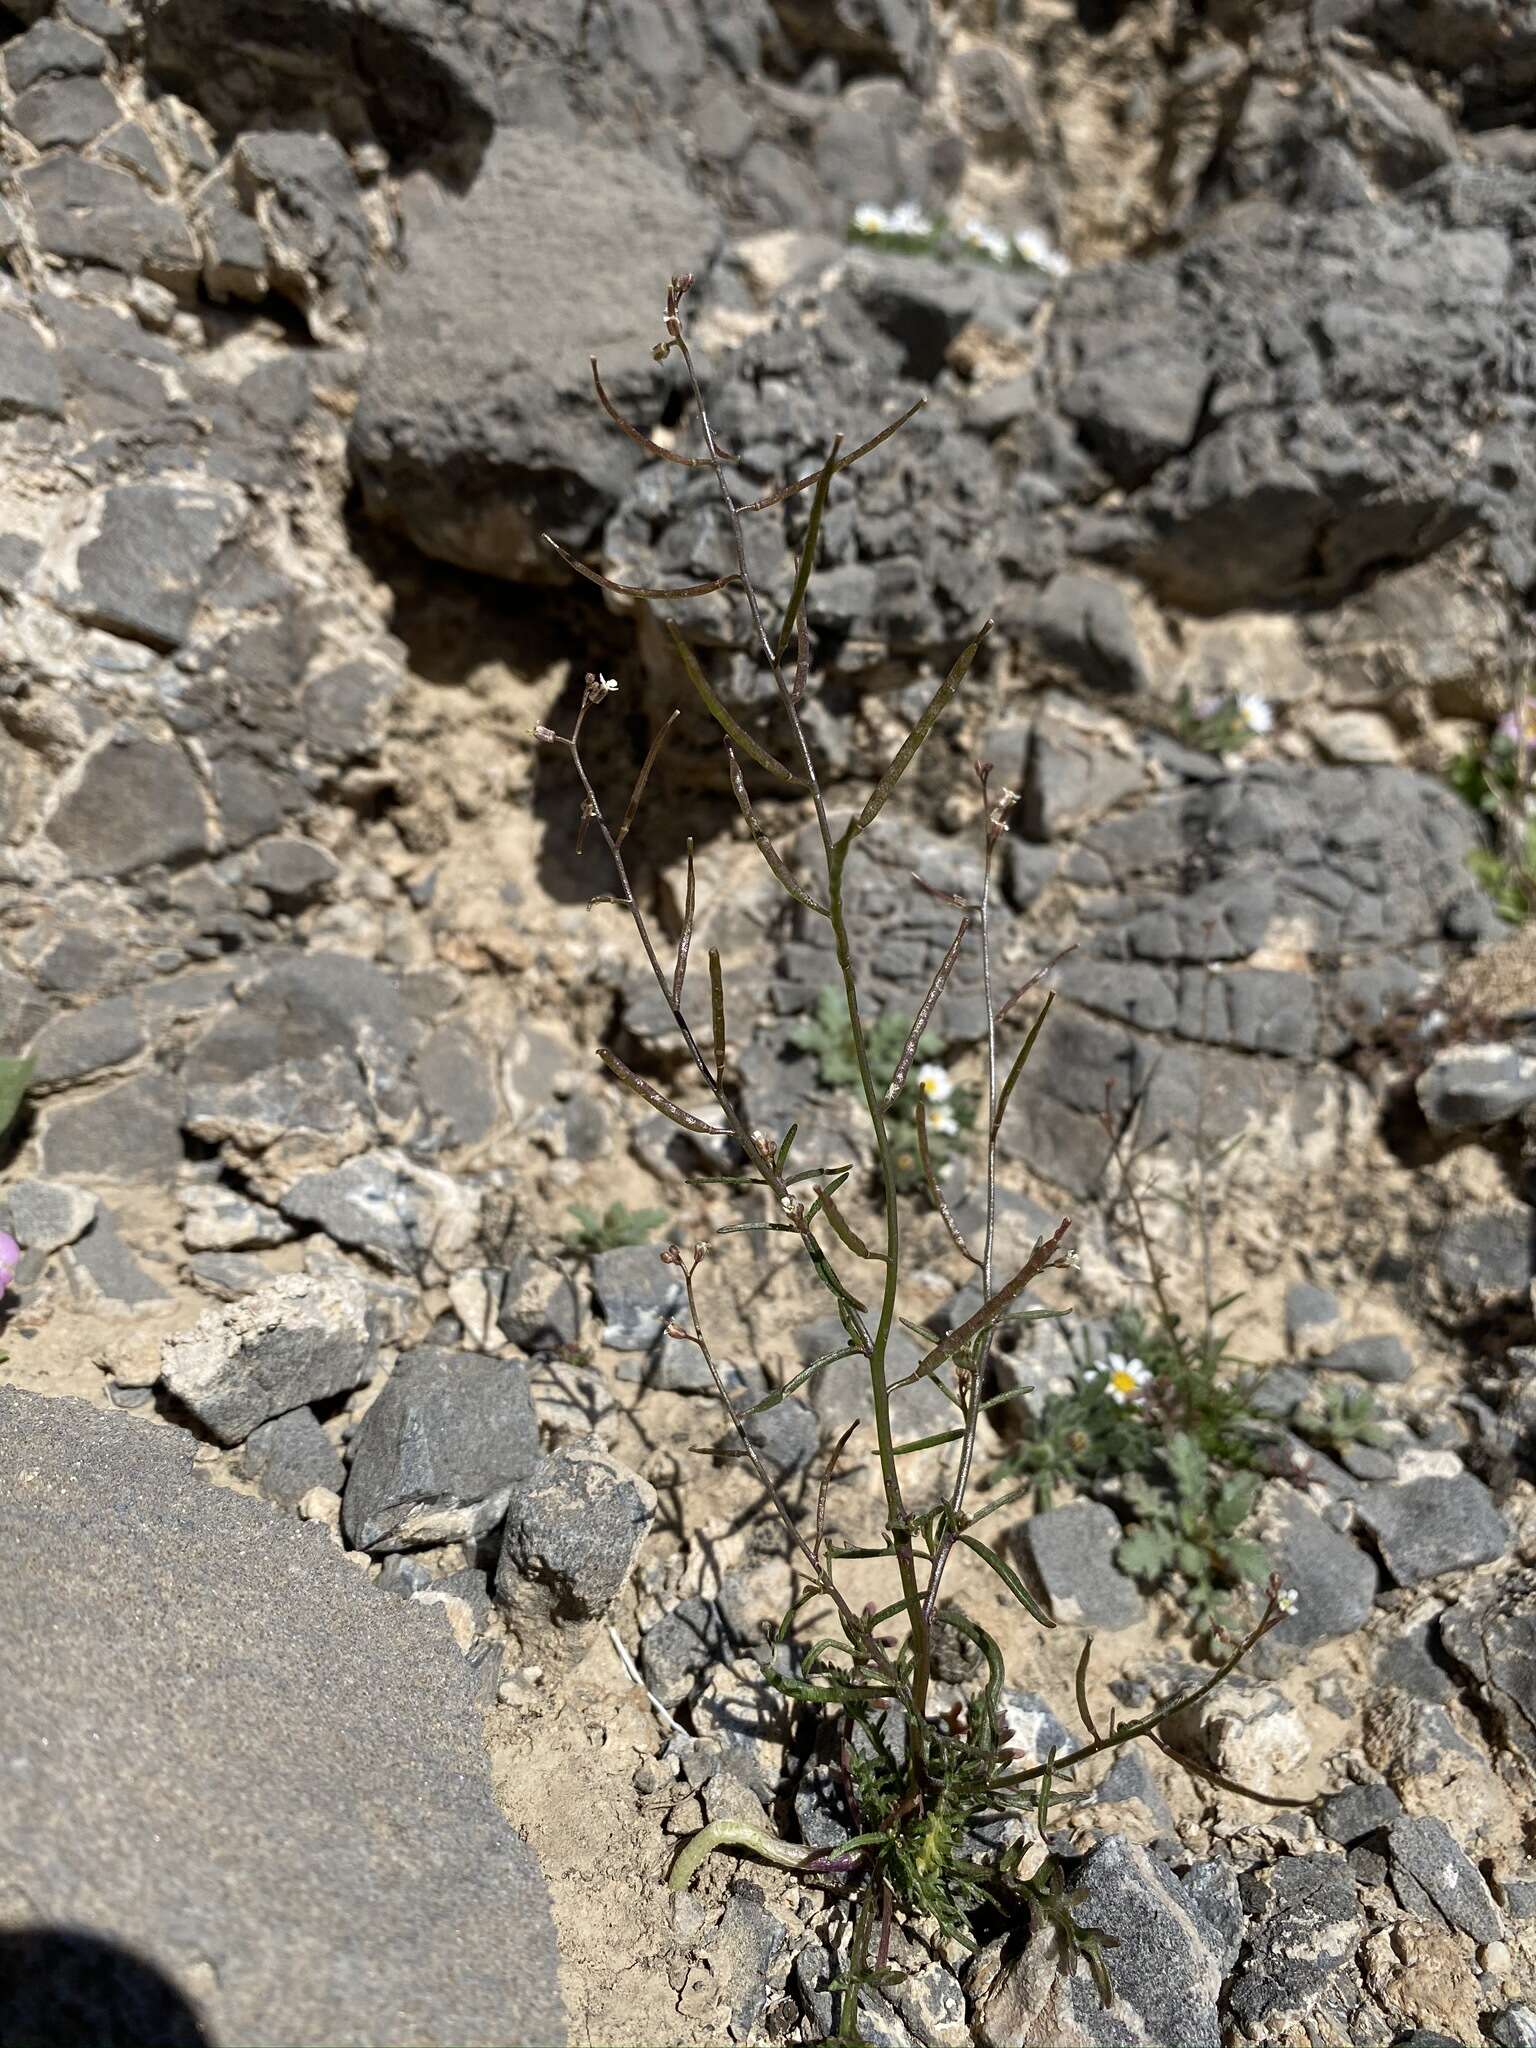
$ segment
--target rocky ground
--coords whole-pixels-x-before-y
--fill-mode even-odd
[[[824,1781],[747,1652],[789,1588],[783,1547],[746,1470],[707,1458],[723,1427],[691,1352],[663,1334],[679,1296],[651,1246],[581,1252],[572,1206],[658,1208],[683,1242],[732,1220],[713,1157],[601,1076],[600,1039],[663,1083],[679,1069],[593,848],[579,855],[569,772],[533,729],[568,723],[588,668],[617,677],[590,759],[616,805],[667,712],[683,712],[632,845],[647,899],[675,935],[691,838],[701,879],[698,939],[726,962],[740,1093],[753,1122],[851,1141],[798,1036],[830,974],[818,932],[771,885],[657,619],[568,575],[541,532],[626,582],[699,582],[724,565],[709,478],[646,462],[594,407],[587,367],[668,442],[691,426],[676,370],[651,363],[667,274],[689,268],[716,429],[763,491],[927,400],[833,495],[810,612],[820,679],[806,714],[839,806],[862,792],[981,617],[999,622],[961,701],[852,881],[875,1007],[914,1011],[954,924],[907,880],[974,888],[973,756],[1019,791],[994,936],[1010,981],[1066,954],[1005,1147],[1005,1248],[1070,1214],[1080,1264],[1041,1288],[1092,1348],[1148,1277],[1101,1113],[1110,1090],[1181,1305],[1216,1294],[1289,1452],[1265,1483],[1258,1524],[1300,1607],[1179,1741],[1222,1773],[1315,1801],[1280,1814],[1130,1753],[1085,1785],[1065,1838],[1093,1923],[1119,1935],[1112,2014],[1082,1980],[920,1947],[864,2029],[890,2045],[1536,2043],[1536,1321],[1536,925],[1512,932],[1468,870],[1482,828],[1444,774],[1516,701],[1535,572],[1536,12],[1459,1],[1107,0],[605,0],[7,0],[0,7],[0,1050],[36,1060],[2,1193],[20,1247],[0,1365],[8,1636],[25,1649],[6,1751],[36,1778],[6,1837],[5,1942],[82,1920],[160,1968],[210,2041],[554,2042],[632,2047],[818,2038],[842,1922],[822,1888],[724,1858],[675,1901],[662,1883],[679,1841],[710,1819],[759,1816],[825,1841]],[[1008,1650],[1019,1746],[1061,1741],[1082,1625],[1125,1703],[1172,1683],[1196,1653],[1179,1599],[1118,1570],[1113,1489],[1004,1529],[1064,1625],[1042,1636],[977,1571],[953,1579]],[[750,1391],[818,1356],[824,1306],[749,1236],[709,1268],[713,1342]],[[806,1503],[858,1397],[832,1373],[777,1409],[765,1456]],[[719,592],[682,619],[720,697],[777,745],[740,600]],[[1286,1428],[1324,1385],[1372,1391],[1382,1440],[1331,1456]],[[914,1299],[943,1328],[968,1270],[914,1198]],[[979,1074],[980,989],[963,971],[934,1023],[957,1083]],[[782,603],[805,527],[802,496],[754,528],[754,573]],[[854,1538],[880,1526],[867,1463],[849,1459],[829,1511]],[[1226,751],[1197,745],[1179,705],[1246,701]],[[1003,1368],[1043,1386],[1072,1362],[1048,1323]],[[919,214],[970,239],[954,261],[884,231]],[[92,1880],[47,1818],[79,1806]],[[345,1931],[304,1962],[322,1894]],[[961,1155],[945,1174],[962,1220],[979,1194]]]

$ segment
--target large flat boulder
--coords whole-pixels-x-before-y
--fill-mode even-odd
[[[0,1388],[0,1629],[9,1651],[0,1747],[8,1795],[0,1809],[0,1938],[32,1968],[0,1974],[0,2038],[53,2039],[57,1928],[116,1947],[161,1973],[191,2009],[210,2048],[302,2042],[548,2048],[565,2040],[548,1898],[535,1860],[495,1805],[468,1669],[440,1620],[369,1585],[316,1528],[193,1478],[185,1433]],[[123,2039],[112,2011],[82,2016],[79,2039]],[[103,1996],[118,1998],[121,1981],[103,1972]],[[78,1948],[62,1959],[81,1981]]]

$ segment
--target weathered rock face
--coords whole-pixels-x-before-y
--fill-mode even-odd
[[[977,884],[972,757],[1017,795],[988,915],[1010,989],[1054,963],[1049,1027],[1004,1126],[1001,1258],[1072,1212],[1086,1311],[1010,1332],[994,1358],[1002,1424],[1028,1415],[1109,1340],[1138,1249],[1119,1204],[1105,1109],[1181,1199],[1218,1154],[1219,1254],[1245,1288],[1239,1349],[1284,1360],[1257,1529],[1298,1600],[1258,1664],[1179,1732],[1194,1756],[1283,1790],[1353,1751],[1392,1784],[1338,1788],[1320,1849],[1304,1823],[1213,1834],[1186,1865],[1161,1764],[1130,1753],[1084,1789],[1142,1839],[1101,1838],[1074,1867],[1111,1931],[1118,2008],[1036,1943],[1016,1968],[968,1984],[912,1953],[915,1974],[864,2009],[870,2039],[951,2048],[982,2039],[1503,2038],[1513,1983],[1497,1977],[1529,1881],[1501,1865],[1485,1747],[1529,1756],[1533,1072],[1531,964],[1496,922],[1468,862],[1484,822],[1448,790],[1446,764],[1509,711],[1512,630],[1536,587],[1536,35],[1518,11],[1450,1],[1038,9],[922,0],[12,0],[0,9],[0,1053],[34,1057],[4,1214],[21,1255],[5,1372],[108,1374],[101,1399],[194,1425],[201,1457],[370,1554],[381,1585],[437,1609],[466,1653],[419,1682],[445,1718],[536,1685],[602,1684],[609,1621],[691,1735],[666,1749],[679,1833],[711,1819],[777,1817],[830,1844],[852,1822],[819,1755],[787,1772],[783,1708],[745,1652],[763,1620],[734,1568],[743,1518],[699,1527],[668,1462],[728,1489],[715,1388],[655,1242],[588,1255],[567,1205],[665,1201],[665,1232],[706,1228],[679,1172],[737,1163],[588,1078],[589,1028],[664,1081],[671,1055],[655,994],[574,904],[605,883],[560,835],[566,796],[529,737],[536,718],[564,726],[560,665],[613,667],[622,691],[593,723],[592,766],[622,792],[662,717],[690,700],[655,609],[572,580],[544,532],[614,579],[706,582],[731,565],[732,534],[712,474],[646,458],[594,401],[598,357],[614,402],[674,452],[699,445],[686,375],[651,353],[668,274],[691,270],[694,358],[741,498],[811,475],[920,403],[903,430],[833,483],[810,592],[815,680],[805,714],[835,815],[860,798],[984,617],[997,623],[959,702],[848,871],[870,1012],[910,1018]],[[824,923],[732,863],[716,733],[691,701],[641,819],[634,873],[675,939],[691,831],[728,883],[710,902],[705,866],[689,1000],[719,942],[729,985],[732,1072],[754,1123],[800,1127],[799,1158],[858,1161],[843,1092],[803,1043],[834,966]],[[306,1617],[292,1700],[209,1677],[211,1712],[299,1731],[279,1792],[335,1796],[305,1731],[334,1735],[356,1790],[375,1653],[328,1547],[283,1562],[249,1505],[117,1478],[124,1439],[70,1427],[94,1543],[99,1490],[145,1504],[133,1593],[200,1559],[177,1615],[108,1617],[105,1672],[53,1657],[36,1696],[138,1697],[148,1644],[228,1582],[214,1525],[237,1530],[247,1575],[323,1579],[342,1643],[311,1684]],[[496,2039],[508,2008],[553,2040],[541,1932],[512,1997],[429,1899],[407,1929],[372,1824],[393,1782],[315,1852],[333,1899],[388,1948],[376,2034]],[[678,2036],[830,2029],[839,1964],[738,1887],[711,1946],[713,2019],[687,2002]],[[1164,1614],[1114,1563],[1127,1505],[1112,1479],[1032,1519],[1019,1504],[997,1542],[1040,1577],[1059,1619],[1112,1632]],[[745,1424],[761,1464],[808,1501],[849,1424],[868,1423],[869,1375],[845,1358]],[[339,2038],[324,1959],[197,1943],[218,1980],[204,2019],[246,2039],[253,1983],[312,2001],[274,2005],[285,2036]],[[785,743],[739,589],[667,606],[736,718]],[[841,1345],[841,1326],[764,1290],[746,1312],[725,1390],[743,1409]],[[81,1884],[57,1832],[44,1899],[76,1898],[180,1971],[118,1882],[118,1832]],[[787,599],[807,537],[808,490],[770,504],[745,530],[770,615]],[[981,1064],[986,992],[973,954],[931,1026],[963,1099]],[[918,1200],[911,1237],[936,1331],[980,1304]],[[445,1822],[517,1927],[521,1867],[480,1814]],[[1007,1695],[1022,1755],[1072,1740],[1069,1692]],[[854,210],[906,203],[955,230],[937,251],[866,235]],[[1370,1706],[1314,1678],[1318,1645],[1365,1632]],[[953,1413],[931,1380],[904,1387],[903,1438],[943,1437]],[[1325,1436],[1335,1395],[1379,1403],[1381,1440]],[[408,1713],[386,1684],[387,1768],[420,1775]],[[964,1153],[944,1175],[964,1231],[984,1219]],[[202,1769],[115,1720],[122,1751]],[[55,1560],[7,1582],[46,1603]]]
[[[424,551],[462,567],[521,580],[564,580],[568,573],[540,537],[546,530],[572,551],[587,552],[637,462],[635,449],[596,410],[586,357],[619,357],[613,392],[620,404],[639,396],[633,368],[622,360],[642,350],[652,322],[658,283],[653,252],[664,248],[673,270],[707,270],[720,237],[717,219],[674,168],[606,141],[570,139],[556,151],[543,137],[510,133],[498,137],[467,196],[456,200],[423,175],[408,183],[402,205],[411,259],[389,290],[350,440],[351,461],[371,517],[403,529]]]
[[[531,2047],[565,2039],[547,1897],[534,1859],[495,1807],[465,1663],[439,1624],[364,1583],[315,1529],[193,1480],[179,1434],[0,1389],[0,1468],[4,1469],[5,1628],[16,1658],[6,1740],[20,1768],[2,1820],[6,1862],[30,1926],[61,1924],[120,1946],[160,1969],[211,2040],[406,2038],[445,2044],[470,2039]],[[46,2038],[58,2015],[34,2004],[41,1987],[7,1972],[0,2007],[8,2036]],[[496,1942],[479,1941],[460,1910],[460,1879],[468,1868],[496,1915]],[[81,2024],[103,2039],[123,2015],[89,2005]],[[134,1761],[133,1771],[102,1771],[103,1746]],[[339,1914],[351,1930],[344,1955],[331,1937]],[[131,1527],[134,1565],[125,1571],[124,1529]]]

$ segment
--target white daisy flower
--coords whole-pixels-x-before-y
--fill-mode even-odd
[[[1116,1405],[1127,1406],[1140,1398],[1143,1391],[1153,1378],[1153,1372],[1141,1359],[1111,1352],[1106,1358],[1096,1361],[1094,1370],[1104,1375],[1109,1396]]]
[[[1258,693],[1244,693],[1238,697],[1238,709],[1244,721],[1255,736],[1267,736],[1274,728],[1274,713],[1268,701]]]
[[[918,1067],[915,1078],[918,1089],[931,1104],[940,1105],[948,1101],[953,1092],[953,1084],[945,1069],[936,1063],[926,1063]]]
[[[906,199],[899,202],[890,212],[887,224],[889,232],[907,237],[922,238],[932,234],[934,224],[914,199]]]
[[[1015,232],[1012,238],[1013,247],[1022,260],[1056,278],[1066,277],[1071,271],[1071,263],[1054,245],[1044,231],[1034,227],[1026,227]]]
[[[997,263],[1006,263],[1011,253],[1009,239],[1001,229],[973,217],[964,223],[961,230],[961,238],[968,246]]]
[[[941,1109],[928,1119],[928,1128],[935,1134],[945,1137],[957,1135],[958,1125],[954,1114],[948,1110]]]
[[[855,231],[863,235],[872,236],[888,232],[890,228],[890,220],[884,208],[874,203],[867,202],[858,206],[853,213],[852,222]]]

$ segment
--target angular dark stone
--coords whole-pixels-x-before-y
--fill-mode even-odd
[[[1415,1083],[1417,1098],[1431,1127],[1448,1130],[1489,1128],[1536,1103],[1536,1053],[1518,1045],[1462,1045],[1438,1054]]]
[[[1345,1848],[1397,1819],[1403,1811],[1400,1799],[1387,1784],[1353,1785],[1323,1801],[1318,1815],[1319,1826],[1328,1840]]]
[[[1495,1507],[1485,1485],[1469,1472],[1447,1477],[1428,1476],[1401,1482],[1367,1486],[1358,1504],[1359,1517],[1375,1539],[1393,1582],[1400,1586],[1419,1585],[1445,1571],[1466,1570],[1504,1556],[1511,1540],[1509,1527]]]
[[[170,1298],[166,1290],[139,1262],[121,1236],[113,1212],[100,1206],[92,1224],[70,1248],[67,1256],[79,1277],[101,1300],[119,1309],[137,1310],[163,1304]]]
[[[370,518],[401,529],[426,553],[464,568],[524,580],[550,581],[563,573],[538,536],[543,529],[572,549],[586,548],[635,467],[635,451],[593,408],[586,350],[613,359],[620,405],[639,395],[618,363],[637,334],[648,282],[641,252],[665,242],[673,265],[706,274],[719,233],[712,211],[653,155],[570,137],[557,152],[515,125],[500,129],[466,198],[455,200],[426,179],[410,181],[402,197],[412,260],[384,289],[379,344],[371,350],[349,443],[352,465]],[[498,277],[540,275],[545,287],[524,304],[511,331]],[[573,353],[567,337],[579,325],[584,339]]]
[[[31,1086],[40,1093],[66,1085],[131,1061],[146,1047],[145,1031],[134,1003],[127,997],[114,997],[56,1017],[31,1044],[30,1052],[36,1063]]]
[[[525,1641],[550,1629],[592,1623],[604,1614],[626,1582],[656,1510],[656,1495],[647,1482],[617,1463],[594,1437],[570,1441],[542,1460],[513,1491],[495,1581],[495,1595],[514,1632]]]
[[[1119,587],[1103,578],[1074,571],[1057,575],[1034,604],[1031,623],[1043,647],[1090,686],[1111,695],[1127,695],[1145,688],[1149,678],[1127,602]]]
[[[1266,1491],[1256,1529],[1282,1582],[1298,1594],[1295,1610],[1281,1619],[1267,1639],[1271,1643],[1300,1648],[1351,1634],[1362,1628],[1372,1613],[1378,1579],[1377,1566],[1355,1543],[1331,1527],[1296,1488],[1277,1484]]]
[[[1143,1617],[1143,1603],[1133,1581],[1115,1565],[1114,1555],[1123,1531],[1110,1508],[1093,1501],[1077,1501],[1033,1516],[1020,1526],[1016,1540],[1031,1566],[1058,1624],[1108,1631],[1135,1626]]]
[[[243,524],[243,513],[228,492],[166,484],[124,484],[111,486],[103,496],[98,531],[80,548],[76,589],[65,599],[83,620],[163,650],[175,648],[185,640],[199,602],[220,556]]]
[[[19,95],[11,110],[11,119],[17,130],[40,151],[58,146],[83,147],[117,120],[122,111],[112,93],[95,77],[41,80]]]
[[[1435,1247],[1435,1267],[1451,1305],[1460,1313],[1486,1313],[1522,1300],[1536,1274],[1536,1212],[1525,1206],[1478,1211],[1456,1216],[1447,1225]]]
[[[381,1552],[473,1539],[489,1532],[503,1517],[513,1488],[533,1471],[541,1456],[537,1423],[522,1362],[425,1346],[403,1354],[356,1431],[343,1503],[343,1528],[352,1547]]]
[[[1414,1367],[1412,1356],[1399,1337],[1388,1334],[1357,1338],[1337,1347],[1315,1361],[1317,1370],[1348,1372],[1376,1384],[1402,1384],[1411,1377]]]
[[[44,1169],[49,1175],[83,1179],[95,1184],[102,1180],[147,1181],[169,1186],[185,1156],[180,1127],[180,1091],[167,1076],[148,1072],[81,1099],[50,1109],[44,1118],[41,1141]]]
[[[224,1445],[240,1442],[263,1421],[363,1384],[374,1370],[376,1341],[365,1291],[356,1280],[295,1274],[272,1280],[265,1289],[227,1307],[208,1309],[191,1328],[165,1338],[161,1349],[162,1382]]]
[[[45,252],[68,264],[103,268],[130,276],[143,274],[174,288],[189,288],[199,269],[199,251],[179,206],[153,197],[134,173],[57,150],[21,172],[19,182],[33,206],[38,243]]]
[[[245,1440],[238,1460],[242,1474],[256,1484],[266,1497],[286,1507],[295,1505],[315,1486],[340,1492],[346,1476],[342,1458],[309,1407],[300,1407],[257,1426]]]
[[[61,420],[66,410],[56,351],[48,348],[29,324],[12,314],[0,315],[0,420],[32,415]]]
[[[1438,1917],[1451,1927],[1482,1943],[1503,1938],[1503,1922],[1479,1871],[1466,1856],[1443,1821],[1431,1816],[1402,1817],[1390,1822],[1384,1836],[1390,1879],[1402,1905],[1422,1917]]]
[[[646,1632],[640,1643],[640,1663],[648,1689],[669,1708],[675,1708],[691,1694],[697,1682],[717,1663],[730,1657],[734,1647],[719,1610],[713,1601],[697,1596],[681,1602]]]
[[[100,42],[66,21],[44,19],[6,45],[4,60],[7,78],[13,93],[20,95],[44,79],[99,75],[106,67],[107,52]]]
[[[1333,1976],[1353,1958],[1362,1930],[1352,1876],[1343,1855],[1319,1853],[1286,1858],[1241,1880],[1241,1895],[1249,1920],[1248,1943],[1228,1998],[1233,2017],[1252,2027],[1286,2016],[1304,2016],[1318,2003]]]
[[[194,769],[181,748],[122,727],[88,756],[78,779],[61,796],[45,829],[79,876],[128,876],[151,864],[174,866],[207,854],[210,846],[210,829],[202,788]]]
[[[596,1253],[591,1262],[592,1281],[598,1312],[604,1319],[604,1343],[613,1351],[649,1351],[661,1336],[666,1322],[679,1312],[684,1300],[684,1287],[677,1268],[662,1263],[658,1245],[636,1245]]]

